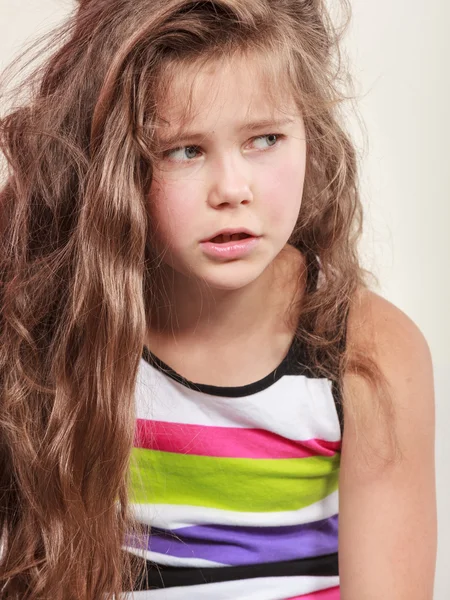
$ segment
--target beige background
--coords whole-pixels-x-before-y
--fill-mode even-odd
[[[362,98],[359,105],[367,130],[369,141],[364,162],[362,187],[369,221],[363,245],[367,265],[380,277],[381,293],[407,313],[418,325],[428,340],[433,356],[436,396],[436,453],[439,531],[437,565],[434,600],[448,600],[450,596],[450,435],[450,353],[447,346],[450,336],[450,236],[450,153],[449,82],[450,38],[447,33],[450,20],[450,4],[445,0],[375,0],[352,0],[353,21],[347,47]]]
[[[436,451],[438,486],[439,547],[434,600],[448,600],[450,593],[450,471],[448,464],[450,453],[449,429],[450,421],[450,356],[447,348],[450,337],[450,278],[448,264],[450,253],[448,230],[450,226],[450,176],[448,143],[450,139],[449,84],[450,37],[448,33],[450,6],[446,0],[375,0],[353,0],[353,21],[346,45],[358,84],[359,107],[367,128],[369,144],[366,148],[362,165],[362,188],[367,217],[366,231],[362,247],[366,265],[379,276],[381,284],[379,292],[406,312],[419,326],[428,340],[432,351],[435,371],[437,418]],[[70,0],[0,0],[0,68],[4,67],[24,43],[63,19],[73,6]],[[355,124],[355,136],[360,136]]]

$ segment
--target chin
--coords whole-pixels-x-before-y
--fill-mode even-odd
[[[228,291],[239,290],[249,285],[258,279],[265,270],[265,268],[252,266],[243,264],[241,265],[236,261],[214,267],[199,277],[206,285],[213,289]]]

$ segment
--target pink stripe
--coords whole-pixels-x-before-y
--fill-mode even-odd
[[[286,458],[302,458],[314,456],[331,456],[340,451],[341,442],[333,442],[315,439],[300,441],[290,440],[271,432],[259,429],[206,426],[137,419],[134,445],[140,448],[151,449],[168,452],[192,455],[238,458],[266,458],[271,459]]]
[[[329,589],[323,590],[309,594],[292,597],[286,600],[340,600],[340,587],[334,587]]]

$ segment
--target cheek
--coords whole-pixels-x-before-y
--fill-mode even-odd
[[[178,183],[161,186],[152,186],[149,198],[150,206],[150,213],[157,224],[158,238],[165,243],[173,246],[183,239],[189,231],[193,223],[193,215],[195,215],[193,208],[193,199],[195,195],[188,185]]]
[[[264,203],[270,216],[271,221],[278,225],[293,226],[297,219],[300,208],[303,191],[305,167],[297,162],[291,164],[285,162],[276,169],[267,171],[262,184]]]

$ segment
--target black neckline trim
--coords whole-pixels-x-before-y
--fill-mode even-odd
[[[304,354],[297,338],[294,337],[289,349],[282,361],[270,374],[255,382],[240,386],[217,386],[192,382],[179,374],[155,355],[145,345],[142,356],[144,360],[158,370],[177,382],[190,389],[214,396],[227,397],[242,397],[252,395],[268,388],[285,375],[292,374],[300,375],[305,374],[311,375],[306,365],[300,359]]]

